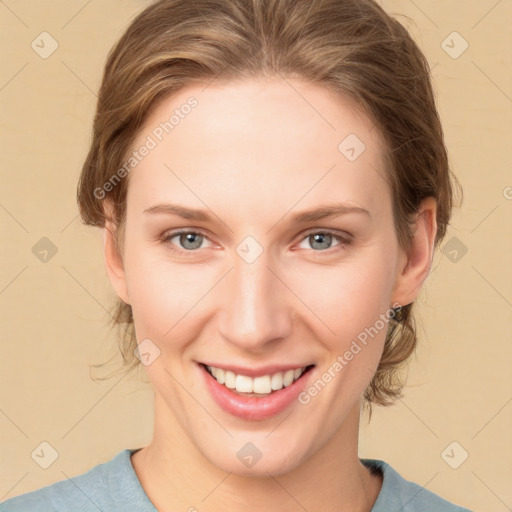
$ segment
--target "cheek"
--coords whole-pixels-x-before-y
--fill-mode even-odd
[[[348,410],[361,396],[373,377],[380,361],[389,324],[389,302],[391,294],[394,263],[393,257],[383,258],[382,248],[375,247],[373,251],[368,251],[365,256],[337,268],[323,268],[311,273],[308,287],[297,278],[295,285],[300,288],[304,302],[311,305],[316,315],[322,322],[318,321],[317,338],[323,345],[325,356],[321,361],[321,371],[318,379],[302,396],[303,403],[309,403],[311,408],[311,417],[320,417],[318,428],[336,429],[343,420]],[[326,409],[330,411],[328,419],[323,416],[321,411]],[[315,400],[317,395],[323,396],[320,400]]]
[[[295,269],[289,281],[294,292],[317,316],[327,336],[323,339],[330,339],[341,348],[348,341],[357,337],[360,332],[373,325],[389,308],[393,281],[394,255],[392,250],[376,243],[357,254],[353,253],[336,266],[317,265],[309,264],[301,269]]]
[[[187,335],[185,339],[192,337],[195,330],[199,328],[198,316],[202,315],[208,302],[207,297],[218,277],[211,268],[192,264],[173,264],[155,248],[128,252],[125,263],[126,275],[138,341],[150,337],[163,351],[162,340],[181,340],[181,333],[185,331]]]

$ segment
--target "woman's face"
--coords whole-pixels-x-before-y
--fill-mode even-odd
[[[123,268],[108,273],[120,297],[132,306],[137,337],[146,369],[154,387],[157,428],[185,441],[215,466],[239,474],[283,473],[299,465],[342,432],[355,433],[361,396],[373,376],[382,353],[391,305],[405,299],[399,283],[405,260],[394,233],[391,195],[386,181],[380,136],[374,124],[323,88],[295,80],[272,79],[189,87],[160,103],[147,120],[134,145],[138,161],[130,172]],[[224,384],[234,385],[227,371],[260,379],[233,378],[240,391],[254,385],[263,397],[250,397],[233,392]],[[297,382],[278,391],[280,369],[286,385],[290,370],[313,366]],[[339,208],[339,214],[323,217],[305,212]],[[219,379],[230,381],[220,385],[202,365],[214,366]],[[181,217],[166,205],[180,206]],[[202,211],[201,215],[186,214],[185,210]]]

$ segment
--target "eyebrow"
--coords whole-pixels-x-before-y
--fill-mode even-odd
[[[292,223],[303,223],[310,222],[351,213],[360,213],[365,214],[371,217],[370,212],[366,209],[355,205],[340,203],[335,203],[307,211],[298,212],[291,216]],[[189,220],[202,221],[211,221],[212,217],[206,210],[194,209],[175,204],[167,203],[161,203],[147,208],[143,213],[150,214],[172,214]]]

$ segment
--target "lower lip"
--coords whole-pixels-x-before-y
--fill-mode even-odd
[[[238,395],[223,385],[218,383],[216,379],[211,376],[203,365],[199,363],[199,367],[205,381],[205,383],[216,403],[225,411],[233,415],[246,420],[255,421],[261,421],[272,417],[284,411],[298,398],[299,394],[303,391],[314,368],[312,368],[289,386],[274,392],[265,397],[255,397]]]

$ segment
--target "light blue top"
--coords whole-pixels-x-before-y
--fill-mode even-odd
[[[0,512],[132,512],[157,512],[141,485],[133,468],[130,456],[139,449],[124,449],[109,461],[98,465],[82,474],[12,498],[0,503]],[[385,461],[374,459],[360,459],[362,463],[373,471],[383,471],[383,485],[371,512],[471,512],[470,510],[455,505],[422,487],[403,478]]]

